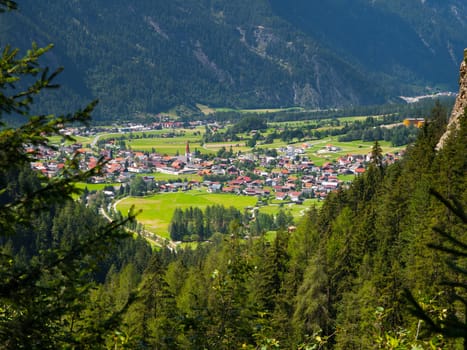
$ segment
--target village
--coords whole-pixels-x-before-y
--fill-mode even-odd
[[[100,150],[95,147],[85,148],[80,142],[68,145],[63,144],[54,149],[39,148],[36,152],[40,160],[31,164],[32,168],[51,178],[59,174],[64,165],[66,157],[76,154],[80,154],[80,170],[86,171],[95,167],[102,157],[106,162],[101,175],[89,179],[90,183],[114,185],[115,191],[123,184],[128,184],[136,177],[141,177],[148,186],[158,192],[170,192],[185,191],[197,188],[213,193],[228,193],[247,196],[266,197],[281,201],[287,201],[299,204],[306,198],[323,199],[331,192],[349,184],[349,178],[364,173],[370,159],[370,153],[337,155],[341,148],[329,144],[314,151],[318,154],[326,154],[329,160],[318,166],[307,157],[307,152],[313,145],[307,142],[277,148],[270,154],[262,152],[245,152],[225,157],[213,156],[206,160],[190,151],[190,142],[186,142],[184,155],[163,155],[156,152],[145,152],[123,149],[115,142],[109,139]],[[118,132],[122,134],[145,129],[141,124],[118,128]],[[383,162],[390,164],[397,160],[400,154],[384,154]],[[157,126],[171,130],[183,127],[181,123],[165,124]],[[168,180],[157,179],[157,173],[173,175],[173,179]],[[69,129],[62,132],[76,136],[84,131]],[[198,175],[195,180],[193,174]],[[112,196],[111,190],[108,195]]]

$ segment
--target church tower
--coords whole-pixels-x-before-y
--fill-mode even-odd
[[[191,159],[190,160],[191,155],[190,150],[189,142],[188,140],[186,144],[185,155],[186,159],[186,163],[190,163]]]

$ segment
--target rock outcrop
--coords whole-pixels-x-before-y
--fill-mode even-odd
[[[450,118],[448,125],[447,130],[440,139],[437,145],[437,149],[442,148],[452,129],[458,128],[460,119],[464,114],[467,107],[467,47],[464,51],[464,58],[462,62],[460,68],[460,75],[459,84],[460,86],[458,95],[453,109]]]

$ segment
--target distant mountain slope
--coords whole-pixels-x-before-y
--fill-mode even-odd
[[[457,67],[462,55],[462,51],[467,42],[467,2],[459,0],[328,0],[323,2],[304,0],[295,0],[293,7],[280,0],[271,0],[272,6],[276,14],[294,23],[297,28],[326,42],[335,50],[341,52],[346,57],[355,59],[367,69],[397,77],[401,82],[434,85],[442,85],[446,88],[455,89]]]
[[[465,43],[461,43],[454,25],[462,27],[466,23],[455,23],[420,37],[418,20],[393,5],[396,1],[330,0],[325,2],[299,0],[289,3],[277,0],[171,0],[107,1],[101,0],[45,1],[19,0],[20,12],[3,16],[0,26],[0,41],[13,43],[26,49],[33,39],[41,44],[52,42],[57,46],[49,56],[51,65],[65,65],[66,71],[61,80],[65,88],[56,102],[44,101],[42,105],[48,108],[62,107],[68,109],[94,98],[101,99],[97,115],[109,117],[126,117],[138,113],[154,113],[178,105],[193,105],[198,102],[216,106],[256,107],[290,106],[327,107],[387,102],[399,95],[415,93],[423,86],[443,85],[454,88],[456,82],[449,65],[459,61]],[[456,7],[460,22],[464,17],[466,6],[457,1],[451,0],[440,4],[434,20],[450,22],[448,4]],[[449,43],[449,50],[438,50],[444,43]]]

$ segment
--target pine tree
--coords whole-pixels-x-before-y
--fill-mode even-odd
[[[3,349],[37,349],[86,346],[97,348],[103,346],[102,334],[113,328],[120,318],[118,312],[97,323],[81,319],[75,322],[84,308],[91,287],[90,276],[107,250],[118,240],[128,235],[117,229],[125,222],[117,221],[106,225],[93,226],[85,235],[73,238],[73,243],[42,249],[32,257],[25,253],[23,259],[19,259],[2,246],[0,257],[0,340]],[[74,139],[61,131],[65,126],[89,123],[91,113],[97,102],[93,102],[80,111],[66,115],[34,115],[30,113],[36,95],[58,87],[54,82],[61,69],[51,72],[39,64],[39,59],[51,49],[52,45],[42,48],[34,44],[23,57],[18,50],[7,45],[3,48],[0,61],[0,235],[4,238],[8,235],[14,237],[26,227],[33,227],[35,219],[54,210],[58,206],[70,201],[73,194],[79,194],[79,190],[73,185],[77,181],[83,181],[92,175],[98,175],[104,163],[100,161],[96,168],[85,172],[79,171],[79,155],[71,157],[58,177],[50,178],[35,173],[32,181],[17,177],[23,170],[30,167],[30,162],[37,160],[39,147],[54,149],[49,137],[58,136],[70,142]],[[15,9],[17,4],[13,1],[0,0],[0,11]],[[15,119],[21,124],[15,128],[7,123],[7,119]],[[129,220],[134,219],[131,213]]]

